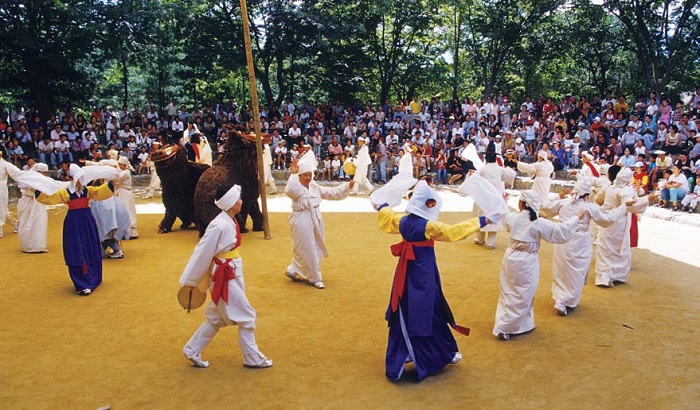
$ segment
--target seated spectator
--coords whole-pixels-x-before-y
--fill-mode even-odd
[[[645,165],[642,161],[637,161],[634,166],[633,179],[633,186],[635,190],[639,196],[645,196],[648,192],[648,186],[649,178],[647,174],[644,170]]]
[[[672,169],[672,174],[668,176],[663,188],[661,188],[661,206],[667,208],[672,205],[672,211],[678,211],[680,208],[679,203],[689,191],[688,182],[686,177],[678,166],[674,165]]]
[[[624,155],[619,158],[618,164],[623,167],[631,168],[635,167],[635,165],[637,161],[635,156],[631,153],[630,149],[626,147],[624,150]]]
[[[61,162],[67,161],[73,163],[74,159],[70,150],[70,144],[67,140],[65,132],[60,135],[59,141],[54,143],[54,147],[57,157],[58,162],[63,163]]]
[[[139,152],[138,157],[139,165],[137,173],[142,174],[144,170],[146,174],[150,173],[149,152],[148,154],[147,149],[144,145],[140,149],[140,154]]]
[[[278,170],[286,169],[287,157],[287,149],[285,146],[286,142],[283,140],[279,140],[277,146],[274,151],[274,168]]]

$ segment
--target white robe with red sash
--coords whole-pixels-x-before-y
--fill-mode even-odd
[[[236,249],[240,244],[240,233],[236,223],[226,212],[221,212],[208,226],[190,258],[179,281],[181,285],[196,287],[211,274],[210,290],[212,298],[205,311],[206,320],[192,337],[183,351],[189,357],[202,351],[221,327],[228,325],[239,325],[239,341],[245,364],[251,366],[257,366],[265,362],[266,357],[259,351],[255,341],[254,333],[256,318],[256,313],[246,297],[241,257],[222,259],[216,256]]]

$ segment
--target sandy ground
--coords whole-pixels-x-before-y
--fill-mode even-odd
[[[257,344],[275,362],[272,369],[254,370],[243,368],[235,328],[224,328],[202,355],[212,363],[210,369],[193,369],[180,350],[203,319],[203,309],[187,314],[175,301],[179,276],[197,240],[197,231],[176,230],[166,235],[157,235],[157,205],[140,205],[139,240],[124,243],[126,259],[104,261],[104,284],[89,298],[75,295],[61,254],[61,229],[65,206],[49,210],[49,254],[31,255],[18,252],[17,236],[5,225],[6,238],[0,240],[0,257],[5,268],[0,276],[2,323],[0,330],[0,409],[95,409],[109,404],[115,409],[276,408],[483,408],[487,407],[604,409],[617,408],[691,409],[700,407],[700,350],[696,340],[700,299],[700,268],[668,257],[653,244],[665,237],[679,244],[683,229],[664,221],[641,222],[642,235],[653,236],[642,249],[634,250],[630,284],[608,289],[586,286],[581,307],[566,319],[553,312],[551,296],[551,245],[541,246],[541,280],[535,302],[537,328],[532,334],[502,343],[491,336],[498,291],[500,262],[508,238],[499,234],[496,251],[488,251],[467,241],[436,246],[445,292],[459,323],[472,328],[471,337],[456,336],[465,360],[418,384],[410,370],[398,384],[385,379],[383,364],[387,332],[384,319],[395,261],[388,248],[400,238],[379,232],[374,213],[329,212],[324,215],[330,257],[323,262],[325,291],[287,280],[283,274],[292,254],[286,213],[271,213],[272,240],[264,240],[261,233],[244,234],[242,250],[247,293],[258,314]],[[470,214],[446,211],[441,219],[454,223]],[[365,211],[357,207],[361,198],[347,200],[353,210]]]

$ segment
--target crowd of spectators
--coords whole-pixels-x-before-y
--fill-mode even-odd
[[[436,173],[439,183],[455,183],[474,166],[460,154],[471,143],[481,156],[491,140],[507,166],[515,166],[516,161],[532,161],[540,150],[546,151],[556,170],[580,168],[582,152],[589,152],[598,163],[619,164],[633,168],[641,162],[648,177],[647,188],[654,191],[659,180],[667,180],[663,173],[678,163],[690,183],[686,192],[691,192],[699,170],[700,146],[696,121],[700,121],[700,87],[687,104],[650,93],[629,102],[621,95],[568,96],[556,102],[542,95],[534,99],[528,96],[521,102],[515,102],[502,92],[477,100],[466,98],[443,102],[440,98],[387,101],[380,105],[366,104],[345,104],[339,100],[317,104],[306,99],[297,105],[289,98],[280,106],[273,104],[260,106],[261,128],[272,135],[273,169],[284,169],[306,149],[312,149],[319,159],[319,175],[325,179],[344,179],[342,164],[355,156],[358,137],[367,136],[374,160],[373,179],[375,183],[385,183],[398,169],[398,160],[407,142],[412,145],[415,176]],[[145,105],[123,106],[119,111],[110,111],[107,106],[97,107],[89,114],[76,114],[72,106],[63,107],[45,122],[37,110],[17,104],[10,110],[0,103],[0,142],[7,158],[22,168],[30,160],[43,162],[56,169],[63,163],[101,160],[108,150],[116,150],[131,161],[135,169],[142,169],[154,142],[188,144],[183,136],[194,130],[206,138],[215,153],[220,153],[225,143],[227,127],[234,123],[253,128],[252,110],[249,105],[238,106],[232,99],[225,103],[220,100],[189,108],[174,99],[166,106],[159,109],[149,97]]]

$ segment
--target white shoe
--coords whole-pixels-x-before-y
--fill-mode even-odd
[[[76,292],[81,296],[87,296],[91,294],[92,292],[92,290],[88,288],[89,289],[84,289],[80,291]]]
[[[110,259],[123,259],[124,257],[124,255],[123,250],[118,250],[120,251],[115,252],[110,255],[109,256]]]
[[[325,287],[324,283],[321,281],[317,281],[312,285],[318,289],[324,289]]]
[[[13,226],[14,230],[14,233],[17,233],[19,229],[19,223],[17,222],[15,222]]]
[[[561,309],[556,307],[555,308],[560,316],[567,316],[568,314],[568,309],[565,307]]]
[[[193,363],[194,367],[201,368],[205,368],[209,367],[209,362],[207,361],[203,361],[201,358],[201,354],[197,353],[193,355],[188,357],[185,353],[185,357]]]
[[[474,239],[473,242],[474,244],[479,245],[484,245],[485,243],[485,241],[477,239]]]
[[[489,250],[491,250],[495,249],[495,246],[489,245],[485,247]]]
[[[264,362],[258,365],[253,365],[245,364],[244,362],[244,367],[251,368],[267,368],[272,367],[273,363],[274,362],[270,359],[266,359]]]
[[[505,341],[510,339],[510,334],[504,333],[499,333],[497,336],[499,339]]]
[[[455,364],[462,360],[463,357],[461,353],[460,352],[456,352],[452,360],[451,360],[450,364]]]

